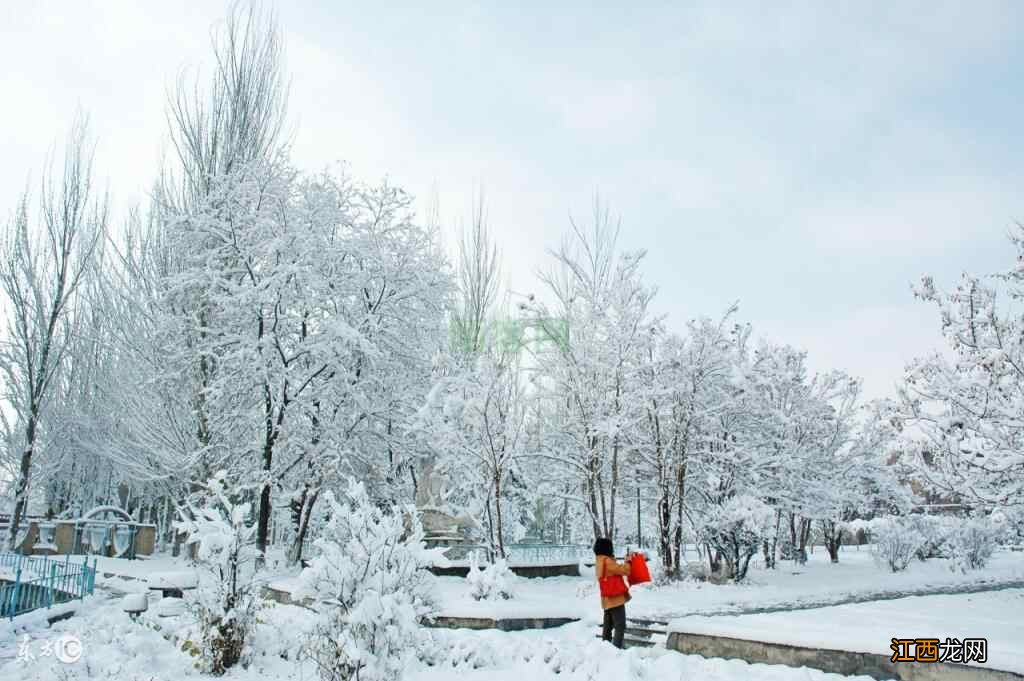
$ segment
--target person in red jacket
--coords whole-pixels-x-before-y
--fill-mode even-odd
[[[606,641],[612,641],[616,647],[622,648],[626,622],[625,605],[631,598],[627,588],[624,594],[609,596],[601,595],[601,603],[604,614],[602,638]],[[629,577],[631,568],[628,558],[625,564],[615,561],[613,545],[609,538],[600,538],[595,541],[593,549],[595,556],[595,574],[600,586],[600,580],[606,577],[618,576]]]

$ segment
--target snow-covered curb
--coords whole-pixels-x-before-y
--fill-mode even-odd
[[[869,601],[809,610],[713,617],[693,616],[673,620],[669,626],[670,634],[687,634],[815,649],[853,652],[890,656],[892,638],[914,639],[919,638],[985,638],[988,642],[988,667],[1024,674],[1024,651],[1020,644],[1024,637],[1024,589],[1008,589],[1000,591],[949,595],[917,596],[885,601]]]

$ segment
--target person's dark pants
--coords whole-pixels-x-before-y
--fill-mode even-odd
[[[623,643],[626,621],[625,605],[621,605],[616,607],[604,610],[603,630],[602,637],[604,641],[612,641],[617,648],[623,648]],[[614,628],[614,640],[612,633]]]

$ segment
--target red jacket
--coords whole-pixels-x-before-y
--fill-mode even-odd
[[[631,567],[629,563],[620,564],[612,558],[607,556],[597,555],[595,565],[595,573],[598,580],[608,576],[620,575],[626,577],[630,575]],[[623,605],[631,599],[630,595],[627,590],[627,594],[610,597],[601,597],[601,605],[605,610]]]

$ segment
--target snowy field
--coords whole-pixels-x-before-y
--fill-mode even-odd
[[[671,618],[673,627],[688,631],[887,654],[889,637],[988,637],[991,666],[1024,672],[1024,656],[1017,641],[1024,640],[1024,588],[962,595],[916,597],[830,607],[808,612],[706,617],[706,613],[730,613],[787,606],[810,606],[856,598],[978,585],[1000,585],[1024,579],[1024,558],[1020,553],[999,552],[985,570],[967,575],[951,572],[944,560],[914,561],[905,572],[894,574],[876,565],[866,547],[845,550],[836,566],[819,550],[799,570],[786,562],[774,571],[753,569],[747,583],[719,585],[691,582],[662,587],[644,585],[634,588],[629,616]],[[600,613],[592,573],[578,578],[515,579],[515,598],[508,601],[472,601],[465,580],[454,576],[433,579],[440,614],[483,617],[564,616],[580,618],[581,622],[551,630],[515,633],[430,630],[434,642],[406,674],[409,681],[440,681],[448,679],[558,679],[572,681],[607,676],[641,680],[840,679],[817,671],[749,664],[736,660],[710,660],[656,649],[618,651],[594,638]],[[191,617],[159,618],[153,609],[134,623],[120,609],[120,594],[146,590],[142,581],[113,577],[100,579],[97,594],[71,619],[46,628],[44,618],[36,614],[0,624],[0,678],[33,681],[103,679],[160,681],[201,676],[180,644],[191,635]],[[232,669],[226,678],[252,680],[316,678],[315,669],[296,659],[296,652],[311,622],[310,610],[268,603],[260,614],[248,669]],[[100,572],[137,578],[156,572],[188,569],[183,561],[162,556],[146,561],[100,560]],[[82,641],[82,660],[67,665],[43,654],[45,644],[72,634]],[[28,663],[17,657],[26,635],[36,659]],[[293,578],[281,570],[271,583],[287,587]]]

